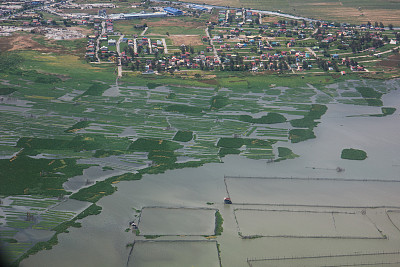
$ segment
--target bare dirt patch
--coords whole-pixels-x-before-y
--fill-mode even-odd
[[[12,35],[12,36],[1,38],[0,45],[2,51],[28,50],[31,50],[47,52],[57,52],[57,53],[61,52],[60,50],[53,48],[51,48],[44,46],[33,40],[31,36],[27,35]]]
[[[19,34],[14,34],[7,37],[0,38],[0,50],[3,51],[31,50],[47,53],[69,54],[73,53],[82,54],[85,50],[80,50],[70,51],[59,45],[53,40],[45,39],[45,45],[40,43],[35,40],[35,37],[43,37],[43,35]]]
[[[400,55],[398,54],[396,55],[390,55],[387,59],[383,60],[376,64],[379,66],[391,68],[400,68]]]
[[[200,82],[211,85],[217,85],[218,83],[218,81],[214,79],[206,79],[202,80],[199,80]]]
[[[87,28],[85,28],[77,26],[72,26],[74,27],[69,27],[68,29],[80,32],[85,35],[89,35],[93,33],[93,31],[91,29]]]
[[[160,21],[151,21],[143,20],[143,23],[145,23],[150,26],[157,27],[161,27],[176,26],[183,27],[196,28],[205,26],[202,23],[198,22],[192,22],[184,21],[176,18],[172,18],[170,19],[164,19]]]
[[[200,36],[196,35],[171,35],[170,38],[172,41],[174,46],[179,46],[183,44],[187,45],[196,46],[201,45],[203,44],[201,40]]]

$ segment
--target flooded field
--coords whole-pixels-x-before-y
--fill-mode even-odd
[[[237,209],[235,214],[242,237],[266,237],[301,238],[384,238],[367,216],[361,214],[348,212],[349,213],[335,211],[329,212],[317,211],[313,211],[263,210]]]
[[[348,266],[399,266],[400,262],[400,253],[377,253],[375,254],[358,254],[348,255],[324,256],[304,258],[271,259],[249,260],[248,262],[250,267],[265,267],[269,266],[284,267],[294,266],[303,267],[314,267],[329,266],[331,267]]]
[[[61,164],[61,159],[76,158],[78,164],[96,164],[83,167],[83,172],[64,179],[57,190],[77,191],[93,184],[100,188],[92,193],[93,199],[103,209],[99,215],[86,217],[80,220],[81,228],[68,228],[69,233],[59,233],[57,244],[50,250],[43,250],[21,262],[22,267],[41,266],[94,266],[148,266],[226,266],[232,267],[263,266],[290,266],[297,261],[306,266],[332,266],[386,263],[390,266],[398,262],[397,250],[400,246],[400,197],[399,112],[384,117],[370,116],[382,113],[379,107],[354,104],[363,101],[354,88],[367,85],[382,93],[394,90],[381,98],[386,106],[400,109],[399,81],[374,81],[343,81],[331,87],[300,87],[297,95],[292,88],[276,89],[276,95],[271,95],[269,86],[261,85],[249,93],[247,82],[222,89],[218,93],[229,98],[229,104],[218,110],[210,110],[210,101],[216,93],[215,88],[175,87],[131,87],[129,83],[105,91],[102,96],[82,96],[84,102],[68,97],[56,99],[70,93],[67,88],[53,93],[56,101],[77,102],[72,112],[69,105],[33,98],[35,109],[18,109],[9,103],[1,107],[7,116],[1,131],[7,142],[18,143],[16,136],[41,136],[28,144],[36,145],[37,155],[26,156],[29,160],[38,155],[57,155],[55,174],[75,165]],[[2,239],[16,239],[19,243],[9,243],[16,256],[20,255],[34,244],[29,241],[45,240],[55,225],[75,216],[92,203],[69,199],[65,202],[56,196],[39,202],[27,196],[3,201],[0,217]],[[291,127],[289,120],[272,125],[259,123],[261,117],[270,112],[282,113],[287,120],[301,119],[322,95],[327,96],[327,111],[313,130],[317,138],[294,144],[289,138]],[[141,180],[126,181],[117,178],[108,184],[104,183],[109,177],[123,173],[134,173],[166,162],[182,168],[155,174],[144,174]],[[341,159],[341,151],[346,148],[363,149],[369,156],[363,161]],[[154,137],[153,149],[143,149],[132,146],[135,141]],[[278,147],[287,148],[300,157],[278,160]],[[178,131],[192,131],[194,137],[186,142],[172,140]],[[223,218],[223,233],[214,237],[217,209]],[[204,160],[205,165],[197,168],[188,168],[177,163]],[[36,222],[25,220],[28,210],[40,219]],[[20,147],[1,153],[17,156]],[[129,228],[132,221],[139,225],[139,234]],[[224,198],[231,196],[233,205],[223,205]],[[227,146],[217,146],[222,137],[229,141]],[[196,207],[196,209],[170,209],[165,207]],[[49,158],[42,167],[54,166]],[[57,145],[49,150],[48,139]],[[258,146],[256,138],[266,142]],[[27,230],[42,231],[40,235]],[[82,121],[85,127],[75,126]],[[336,172],[338,166],[345,170]],[[46,112],[48,106],[53,113]],[[89,85],[78,89],[86,90]]]
[[[182,208],[156,208],[147,207],[142,209],[140,218],[140,222],[138,226],[140,230],[140,235],[176,235],[213,235],[215,231],[215,214],[216,210],[210,209]]]
[[[214,267],[220,267],[220,264],[216,242],[200,241],[199,242],[193,241],[181,242],[171,241],[159,242],[146,241],[144,242],[138,242],[134,244],[131,256],[127,266],[142,267],[164,266],[167,267],[185,266]]]
[[[367,180],[324,179],[290,178],[270,178],[266,177],[254,178],[231,178],[227,177],[226,180],[228,192],[234,204],[264,204],[301,206],[364,207],[399,207],[400,205],[400,181],[376,180],[375,181]]]

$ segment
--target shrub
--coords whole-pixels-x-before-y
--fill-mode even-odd
[[[363,160],[367,158],[367,154],[365,151],[351,148],[349,149],[343,149],[341,154],[341,158],[343,159],[354,160]]]
[[[226,97],[220,95],[216,95],[211,98],[211,109],[219,109],[229,104],[229,99]]]
[[[293,129],[289,131],[289,141],[290,139],[292,143],[296,143],[310,139],[315,138],[316,138],[315,134],[314,133],[311,129]]]
[[[175,135],[173,139],[173,140],[177,141],[186,142],[191,141],[193,138],[193,132],[191,131],[178,131]]]

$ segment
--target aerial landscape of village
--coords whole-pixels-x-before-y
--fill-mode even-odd
[[[0,244],[1,266],[149,266],[243,267],[278,266],[400,266],[400,0],[193,0],[189,2],[154,0],[14,0],[0,2]]]

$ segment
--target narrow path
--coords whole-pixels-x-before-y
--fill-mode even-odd
[[[210,41],[210,46],[211,44],[214,53],[214,57],[219,61],[220,61],[220,59],[217,52],[215,48],[215,46],[211,37],[209,33],[208,28],[205,29],[206,34]]]
[[[121,58],[120,45],[122,38],[123,40],[124,35],[121,35],[116,44],[116,48],[118,56],[117,61],[118,77],[122,77],[122,69]],[[117,84],[118,86],[118,83]]]
[[[311,48],[307,47],[307,49],[317,60],[318,58],[318,56],[316,54]]]
[[[152,39],[148,38],[148,46],[150,54],[152,54],[152,47],[151,40]]]
[[[134,41],[134,53],[137,54],[137,40],[135,37],[133,43]]]
[[[98,63],[101,63],[101,61],[98,55],[98,54],[100,50],[100,40],[102,35],[105,34],[105,22],[104,20],[101,24],[102,29],[101,34],[97,39],[97,43],[96,50],[95,54],[97,59]]]
[[[165,38],[162,38],[162,42],[164,47],[164,54],[168,54],[168,51]]]
[[[140,35],[142,36],[145,35],[145,34],[148,29],[148,27],[146,27],[142,32]]]

